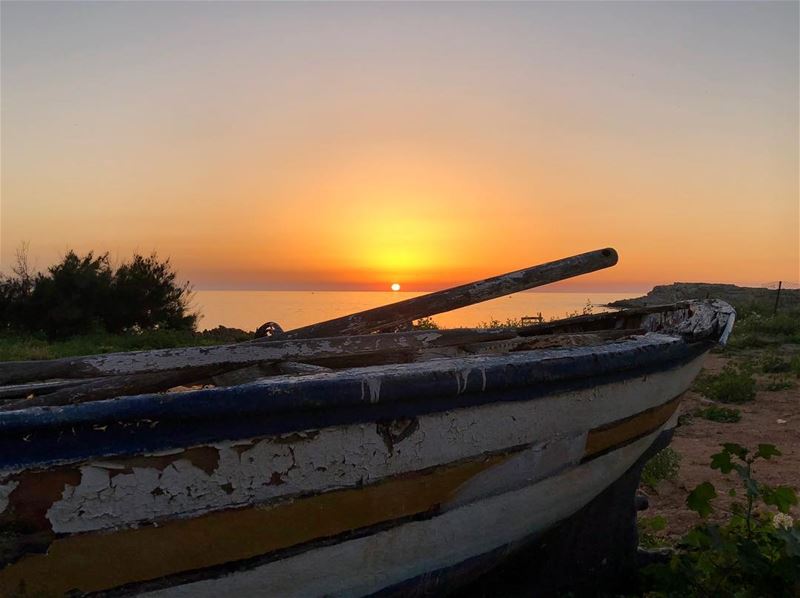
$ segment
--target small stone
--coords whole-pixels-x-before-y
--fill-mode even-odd
[[[778,424],[786,424],[787,422],[787,420],[783,419],[778,419],[776,420]]]

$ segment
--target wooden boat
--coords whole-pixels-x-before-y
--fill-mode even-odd
[[[480,571],[570,517],[628,471],[661,433],[675,425],[679,400],[699,370],[705,353],[728,337],[735,317],[730,305],[708,300],[579,317],[510,331],[464,332],[456,344],[450,330],[368,335],[378,345],[390,338],[413,339],[413,361],[332,369],[337,358],[320,358],[313,365],[243,384],[129,396],[55,406],[19,407],[0,413],[0,595],[139,594],[150,596],[294,596],[396,594],[440,588],[466,572]],[[332,346],[343,340],[332,337],[319,341]],[[364,354],[388,359],[385,351]],[[284,346],[276,339],[260,346]]]

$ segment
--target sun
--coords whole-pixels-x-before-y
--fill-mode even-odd
[[[396,292],[400,290],[400,288],[401,288],[399,283],[392,283],[391,286],[391,290]]]

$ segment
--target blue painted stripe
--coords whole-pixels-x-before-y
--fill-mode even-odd
[[[556,393],[601,385],[675,367],[706,351],[712,344],[636,340],[600,346],[547,351],[520,352],[512,355],[443,360],[389,367],[379,366],[306,377],[282,377],[240,386],[179,393],[142,395],[57,408],[36,408],[0,414],[0,468],[9,469],[112,455],[127,455],[225,440],[232,440],[347,424],[407,417],[496,402],[529,400]],[[380,385],[380,395],[374,403],[365,379]]]

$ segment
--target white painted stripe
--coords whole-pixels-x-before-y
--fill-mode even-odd
[[[73,533],[128,526],[144,521],[192,516],[211,511],[273,500],[302,493],[325,491],[372,483],[391,476],[470,458],[486,453],[528,444],[538,447],[579,437],[592,428],[624,418],[666,402],[683,392],[700,369],[699,359],[678,368],[593,388],[522,402],[497,403],[420,417],[418,430],[389,450],[373,423],[335,427],[253,442],[252,447],[243,441],[217,444],[219,465],[211,474],[180,458],[164,469],[134,467],[131,473],[121,473],[119,463],[97,462],[81,467],[82,477],[79,486],[66,486],[62,498],[54,503],[47,515],[56,533]],[[532,475],[534,480],[575,461],[575,444],[561,455],[551,454]],[[511,477],[505,485],[489,484],[506,491],[515,486],[512,464],[503,476]],[[476,482],[471,494],[464,494],[464,501],[480,498],[480,482]]]
[[[196,598],[224,596],[280,596],[284,598],[328,595],[357,596],[369,594],[427,572],[451,566],[544,531],[573,514],[624,473],[656,438],[660,430],[631,444],[522,489],[478,501],[447,512],[430,520],[409,523],[370,536],[311,550],[302,554],[222,577],[145,593],[150,598]]]

